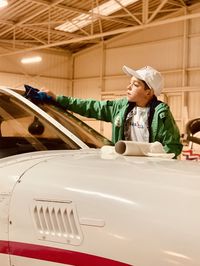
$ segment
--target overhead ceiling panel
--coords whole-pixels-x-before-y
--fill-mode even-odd
[[[190,15],[189,8],[200,5],[199,0],[137,0],[133,3],[128,5],[122,4],[124,0],[41,0],[8,0],[8,6],[0,9],[0,47],[4,48],[0,56],[18,53],[40,49],[56,49],[61,51],[65,51],[69,53],[74,53],[88,47],[128,31],[136,29],[142,29],[152,23],[164,22],[170,17],[188,19],[185,15]],[[101,5],[106,3],[112,4],[114,3],[119,6],[118,10],[108,15],[103,15],[96,11],[101,9]],[[58,26],[68,22],[76,26],[76,30],[72,32],[67,32],[58,30]],[[80,18],[83,14],[88,21],[82,28],[74,19]],[[196,15],[200,17],[199,13]]]

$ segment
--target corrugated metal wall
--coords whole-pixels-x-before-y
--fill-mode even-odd
[[[20,60],[25,56],[30,57],[31,54],[24,55],[22,54],[9,56],[0,58],[0,86],[6,86],[16,88],[22,88],[24,84],[28,84],[34,86],[38,88],[47,88],[53,90],[57,93],[71,93],[70,88],[70,84],[69,73],[71,64],[70,63],[70,58],[63,54],[53,54],[41,52],[37,51],[32,55],[40,55],[42,58],[42,62],[34,64],[29,64],[23,65]]]

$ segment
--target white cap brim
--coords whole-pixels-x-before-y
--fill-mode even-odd
[[[144,80],[142,76],[141,76],[134,70],[124,65],[122,68],[122,69],[126,75],[127,73],[128,76],[132,76],[138,79],[143,80]]]

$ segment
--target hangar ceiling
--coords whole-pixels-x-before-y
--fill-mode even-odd
[[[195,9],[196,6],[200,6],[200,0],[8,0],[8,5],[0,8],[0,56],[10,55],[34,50],[45,49],[75,53],[86,48],[104,41],[121,34],[137,30],[141,30],[145,28],[177,21],[181,21],[200,16],[199,12],[190,13],[191,8]],[[117,8],[109,10],[109,12],[101,12],[102,8],[107,3],[109,8],[115,5]],[[60,30],[63,24],[67,25],[71,25],[71,29]]]

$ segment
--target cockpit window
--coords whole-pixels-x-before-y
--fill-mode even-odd
[[[80,149],[79,145],[72,140],[61,132],[46,120],[42,116],[38,114],[33,112],[32,109],[27,106],[16,98],[10,95],[1,92],[0,95],[0,158],[27,152],[47,150],[63,150]]]
[[[55,119],[71,132],[84,142],[88,147],[93,148],[100,148],[105,145],[112,145],[112,142],[103,136],[95,130],[79,119],[61,107],[56,105],[51,104],[41,104],[38,106],[42,109],[52,117]]]

